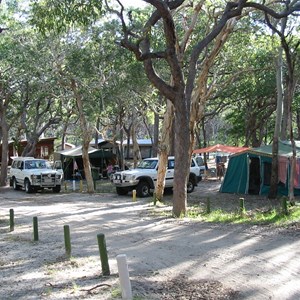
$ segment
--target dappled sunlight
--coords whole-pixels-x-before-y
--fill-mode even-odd
[[[15,209],[15,231],[10,233],[1,227],[2,231],[0,243],[1,259],[0,271],[7,275],[5,280],[13,280],[16,272],[29,286],[35,284],[37,290],[31,293],[46,295],[49,288],[58,298],[64,288],[74,297],[82,295],[79,289],[89,288],[102,282],[113,285],[117,283],[117,274],[116,255],[126,254],[130,276],[138,280],[171,280],[183,277],[192,280],[214,279],[242,292],[243,297],[251,299],[263,299],[274,295],[273,290],[283,295],[287,287],[291,296],[299,295],[300,263],[296,259],[299,255],[300,243],[299,238],[268,227],[234,224],[205,223],[187,218],[176,219],[153,212],[169,210],[169,206],[154,207],[151,203],[151,199],[138,199],[135,203],[130,196],[122,197],[107,195],[87,195],[77,194],[52,198],[52,195],[32,195],[31,200],[24,194],[27,200],[10,198],[5,194],[6,199],[2,199],[1,214],[7,216],[10,208]],[[98,233],[104,233],[112,277],[108,279],[101,279],[101,266],[97,238]],[[65,256],[63,226],[67,224],[70,226],[72,256],[69,261]],[[38,216],[40,241],[33,243],[32,216]],[[15,259],[15,264],[11,263]]]

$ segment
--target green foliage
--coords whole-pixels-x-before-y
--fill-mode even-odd
[[[276,96],[274,54],[273,50],[268,48],[272,40],[255,34],[248,33],[248,36],[242,35],[232,37],[225,49],[224,56],[226,53],[225,62],[227,65],[227,72],[222,80],[230,80],[230,84],[225,87],[210,104],[212,110],[217,104],[218,108],[222,102],[222,109],[225,113],[225,121],[228,126],[224,126],[223,135],[235,141],[240,140],[241,144],[255,145],[263,140],[272,136],[274,124],[274,112],[276,108]],[[239,43],[239,51],[232,51],[233,46]],[[243,59],[247,56],[247,60]]]
[[[85,27],[93,23],[98,20],[101,15],[102,9],[102,1],[98,0],[63,0],[59,1],[53,0],[46,0],[40,1],[36,0],[32,0],[30,4],[31,12],[30,23],[38,28],[38,30],[44,34],[47,32],[52,31],[59,33],[65,32],[69,27],[73,27],[77,26],[81,27]]]

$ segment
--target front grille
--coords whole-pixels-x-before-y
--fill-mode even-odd
[[[33,178],[33,185],[37,185],[43,187],[53,187],[57,185],[59,180],[60,179],[56,177],[56,174],[52,174],[48,173],[50,174],[45,174],[35,175]]]
[[[55,174],[43,174],[41,179],[42,184],[54,184],[55,182]]]

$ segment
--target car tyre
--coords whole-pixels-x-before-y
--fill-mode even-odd
[[[16,178],[13,178],[12,185],[13,185],[13,189],[15,190],[19,190],[20,188],[20,187],[17,183],[17,182]]]
[[[25,192],[28,193],[32,193],[34,189],[33,188],[31,185],[29,180],[27,179],[25,179],[24,186]]]
[[[192,179],[191,178],[188,180],[187,187],[187,193],[192,193],[194,191],[195,185]]]
[[[150,186],[148,182],[144,181],[140,181],[137,186],[136,192],[137,190],[137,196],[142,198],[150,196]]]

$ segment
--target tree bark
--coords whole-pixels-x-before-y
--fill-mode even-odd
[[[141,161],[141,154],[139,146],[137,140],[135,128],[135,124],[133,122],[132,127],[132,145],[133,157],[134,167],[135,169],[139,161]]]
[[[188,111],[187,102],[185,98],[184,93],[180,93],[176,98],[174,102],[175,112],[175,145],[176,143],[175,152],[175,157],[174,182],[173,211],[173,215],[176,217],[185,216],[187,211],[187,179],[189,175],[190,165],[190,139]]]
[[[153,146],[152,157],[154,157],[158,156],[158,152],[159,136],[159,124],[160,118],[158,113],[156,112],[154,112],[154,127],[153,142]]]
[[[155,196],[157,201],[163,201],[164,190],[165,186],[165,178],[167,169],[168,157],[170,149],[170,137],[172,132],[172,128],[174,117],[174,108],[172,103],[167,99],[167,107],[163,122],[162,129],[161,138],[158,151],[159,153],[159,163],[157,181],[155,189]]]
[[[83,138],[82,141],[82,155],[84,170],[85,177],[87,184],[87,192],[90,193],[94,193],[94,184],[92,175],[91,171],[91,167],[90,163],[88,150],[91,139],[91,133],[89,128],[88,127],[86,119],[84,114],[83,105],[82,99],[78,91],[77,86],[77,85],[74,79],[72,79],[71,82],[71,88],[75,97],[79,114],[79,117],[81,128]]]
[[[282,76],[282,46],[279,49],[276,67],[276,76],[277,98],[277,107],[275,127],[273,140],[272,151],[272,162],[271,177],[270,188],[268,196],[269,199],[274,199],[277,197],[278,185],[278,149],[279,137],[281,126],[282,114],[283,92],[282,81],[283,83]]]
[[[7,184],[8,156],[8,126],[6,120],[6,112],[3,104],[1,104],[0,111],[1,128],[2,140],[2,144],[1,163],[0,184],[0,186],[6,186]]]

